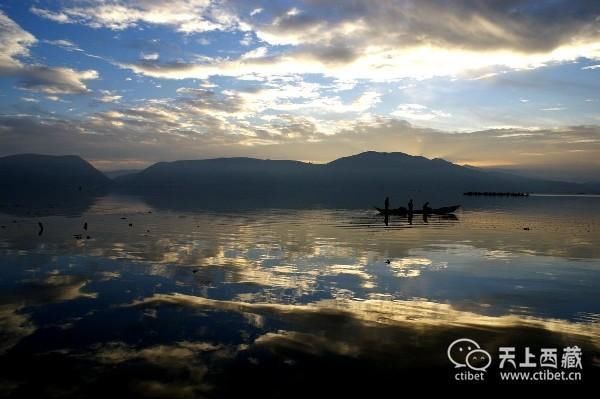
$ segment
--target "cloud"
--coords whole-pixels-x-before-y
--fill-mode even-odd
[[[115,92],[107,90],[100,90],[101,96],[97,98],[97,100],[103,103],[110,103],[119,102],[119,101],[122,97],[121,95],[115,94]]]
[[[122,30],[144,24],[164,25],[173,27],[178,31],[186,33],[195,33],[230,28],[235,22],[235,17],[225,14],[223,10],[212,10],[210,0],[176,0],[167,2],[134,0],[130,1],[117,0],[111,2],[67,1],[68,6],[56,11],[35,7],[31,7],[30,11],[39,16],[60,23],[74,23],[86,25],[92,28],[107,28],[113,30]]]
[[[251,16],[251,17],[261,13],[263,10],[263,8],[255,8],[255,9],[251,11],[249,15]]]
[[[0,76],[14,77],[18,79],[18,84],[20,88],[52,95],[77,94],[89,92],[84,81],[98,78],[98,73],[93,70],[78,71],[71,68],[53,67],[36,64],[25,64],[20,60],[29,56],[29,47],[38,41],[35,37],[21,28],[0,10]],[[66,46],[71,48],[72,42],[61,40],[52,42],[51,44]]]
[[[29,47],[37,42],[36,38],[28,32],[25,31],[13,21],[9,18],[0,9],[0,74],[4,75],[13,73],[22,67],[22,63],[17,59],[20,57],[25,57],[29,56]]]
[[[68,94],[81,94],[89,91],[85,84],[85,80],[93,80],[99,77],[98,73],[94,70],[77,71],[70,68],[50,67],[38,65],[34,65],[25,67],[19,71],[19,87],[28,90],[57,95]]]
[[[322,0],[301,2],[292,8],[283,1],[276,1],[263,8],[252,2],[234,0],[215,2],[205,0],[168,2],[122,0],[108,3],[71,2],[56,12],[32,8],[33,13],[65,23],[80,23],[96,28],[102,27],[118,30],[134,27],[141,23],[169,26],[180,32],[187,33],[219,30],[244,32],[243,44],[250,45],[255,36],[266,46],[277,49],[276,55],[263,55],[249,60],[243,57],[206,59],[201,62],[174,60],[158,63],[147,62],[136,64],[122,63],[123,67],[151,77],[172,79],[203,78],[218,75],[238,77],[249,74],[266,76],[313,73],[345,79],[359,78],[377,81],[397,80],[408,77],[423,79],[439,76],[489,77],[499,73],[493,69],[531,69],[559,62],[570,62],[579,58],[600,59],[600,35],[597,29],[600,5],[594,1],[571,2],[566,0],[540,3],[534,0],[518,0],[507,2],[476,2],[465,0],[446,2],[437,0],[368,2]]]
[[[142,53],[140,56],[141,59],[149,61],[155,61],[159,59],[159,54],[157,53]]]
[[[64,39],[60,39],[58,40],[45,40],[43,41],[44,43],[56,46],[68,51],[84,51],[81,49],[75,44],[72,41]]]
[[[412,120],[429,120],[440,117],[450,117],[451,115],[445,112],[431,109],[423,105],[417,104],[400,104],[395,111],[391,112],[391,115],[401,118]]]
[[[34,6],[33,5],[30,9],[31,12],[39,16],[50,20],[55,22],[62,23],[70,23],[74,22],[67,14],[60,12],[53,12],[45,9],[41,9]]]
[[[567,109],[563,107],[549,107],[547,108],[543,108],[540,110],[545,111],[563,111]]]

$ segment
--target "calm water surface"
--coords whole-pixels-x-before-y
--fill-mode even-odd
[[[86,209],[26,209],[4,205],[0,211],[0,392],[5,396],[104,397],[108,394],[155,397],[224,397],[243,393],[287,397],[331,389],[335,393],[382,389],[410,379],[446,383],[451,369],[445,352],[449,343],[462,336],[475,339],[493,354],[499,346],[559,347],[577,345],[584,349],[584,378],[597,374],[600,356],[600,198],[531,197],[524,199],[474,199],[452,218],[393,218],[387,223],[371,209],[346,210],[324,209],[295,210],[277,209],[225,211],[157,209],[133,197],[108,196],[98,199]]]

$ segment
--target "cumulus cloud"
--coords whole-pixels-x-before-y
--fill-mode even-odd
[[[22,67],[22,62],[17,58],[29,56],[29,47],[37,41],[35,37],[28,32],[25,31],[18,25],[8,17],[0,10],[0,74],[4,75],[13,73]]]
[[[71,68],[51,67],[43,65],[22,63],[22,59],[29,56],[29,47],[37,42],[36,38],[24,30],[13,21],[0,10],[0,75],[18,78],[20,88],[52,95],[73,94],[87,93],[88,89],[85,85],[85,81],[99,78],[96,70],[87,70],[79,71]],[[50,43],[57,45],[72,47],[72,42],[61,40]]]
[[[95,70],[89,70],[79,71],[69,68],[50,67],[38,65],[33,65],[25,67],[19,71],[20,87],[24,89],[40,92],[47,94],[78,94],[85,93],[89,91],[85,84],[86,80],[98,79],[99,75]]]

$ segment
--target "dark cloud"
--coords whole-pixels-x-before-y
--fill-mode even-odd
[[[19,70],[17,74],[19,81],[19,87],[29,90],[40,92],[47,94],[77,94],[86,93],[90,90],[85,85],[84,81],[98,78],[97,72],[93,70],[81,71],[77,71],[70,68],[58,68],[39,65],[34,66],[27,66]]]
[[[292,35],[304,42],[318,42],[345,39],[362,45],[379,44],[392,45],[401,47],[419,44],[428,44],[480,50],[507,49],[529,52],[547,51],[576,38],[598,39],[597,19],[600,14],[600,4],[596,1],[553,1],[521,0],[497,1],[463,0],[449,2],[441,0],[405,0],[376,2],[320,0],[309,0],[297,3],[297,11],[291,12],[287,11],[274,15],[264,23],[256,25],[257,30],[272,34]],[[359,23],[363,29],[357,35],[351,30],[340,29],[350,23]]]

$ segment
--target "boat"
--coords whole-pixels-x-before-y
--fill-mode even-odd
[[[411,214],[421,214],[444,215],[451,214],[455,212],[461,205],[453,205],[455,206],[441,207],[442,208],[429,209],[425,212],[422,210],[413,210]],[[378,210],[380,214],[407,216],[409,213],[408,209],[404,207],[394,208],[386,210],[382,208],[374,207]]]

